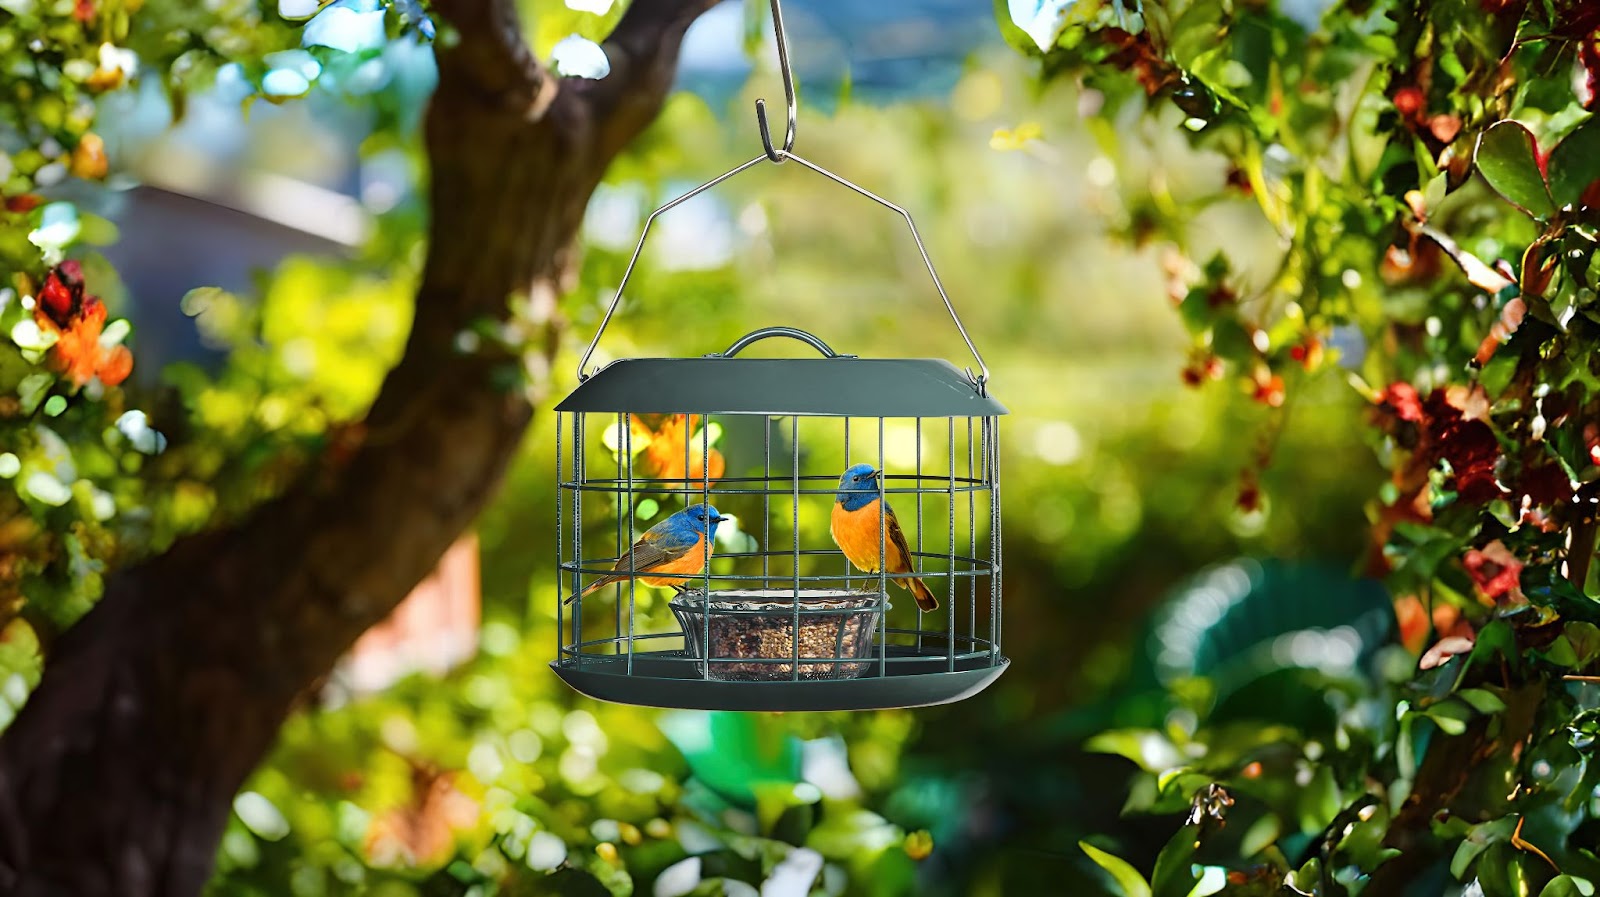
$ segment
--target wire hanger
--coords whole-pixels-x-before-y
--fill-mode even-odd
[[[652,212],[645,221],[642,232],[616,291],[598,328],[577,366],[577,377],[581,383],[593,375],[586,370],[602,335],[619,306],[625,288],[636,266],[651,228],[658,217],[686,201],[763,162],[781,164],[790,160],[899,214],[906,223],[921,257],[946,309],[978,367],[976,375],[969,366],[966,370],[967,377],[981,393],[986,391],[989,370],[954,307],[937,273],[912,217],[904,208],[794,153],[793,149],[797,131],[798,104],[783,22],[780,0],[770,0],[771,15],[786,103],[786,128],[782,147],[775,146],[770,133],[764,98],[755,100],[756,115],[763,153],[669,201]]]

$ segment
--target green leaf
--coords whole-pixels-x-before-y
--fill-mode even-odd
[[[1448,175],[1444,173],[1439,173],[1427,181],[1423,189],[1424,205],[1426,209],[1431,210],[1437,209],[1444,200],[1448,192]]]
[[[22,413],[31,415],[45,397],[53,385],[54,379],[50,373],[39,372],[28,376],[22,379],[18,386],[18,395]]]
[[[611,897],[612,892],[595,876],[591,872],[571,866],[564,866],[551,873],[541,881],[541,892],[562,897]]]
[[[1583,666],[1600,657],[1600,628],[1589,622],[1575,621],[1566,624],[1563,628],[1563,634],[1574,649],[1577,656],[1577,666]]]
[[[1086,854],[1112,877],[1122,897],[1152,897],[1151,888],[1140,873],[1124,860],[1097,848],[1085,841],[1080,841],[1079,846]]]
[[[102,347],[111,348],[122,343],[131,332],[131,323],[126,319],[118,319],[109,322],[105,327],[99,339],[99,343]]]
[[[1509,839],[1514,827],[1513,819],[1507,817],[1480,824],[1474,827],[1459,844],[1450,864],[1450,874],[1457,879],[1464,879],[1475,860],[1493,844]]]
[[[1521,655],[1516,645],[1515,634],[1510,624],[1503,620],[1494,620],[1480,630],[1475,644],[1469,656],[1471,664],[1494,662],[1496,658],[1503,658],[1514,665],[1520,660]]]
[[[1483,368],[1480,374],[1480,382],[1490,397],[1498,397],[1510,383],[1520,362],[1520,356],[1510,351],[1496,353]]]
[[[1149,772],[1161,773],[1178,765],[1183,757],[1168,737],[1153,729],[1115,729],[1096,734],[1085,743],[1085,751],[1120,755],[1136,763]]]
[[[1523,897],[1532,893],[1532,886],[1528,869],[1530,860],[1508,842],[1498,842],[1491,845],[1478,860],[1476,870],[1477,880],[1485,897]]]
[[[1252,193],[1266,217],[1281,232],[1285,232],[1292,227],[1291,208],[1279,191],[1273,189],[1274,185],[1268,181],[1264,158],[1259,145],[1252,140],[1246,147],[1242,166],[1251,186]]]
[[[1571,642],[1564,635],[1556,638],[1545,652],[1543,652],[1543,657],[1549,662],[1555,665],[1567,668],[1573,668],[1579,665],[1578,656]]]
[[[808,782],[763,781],[754,783],[751,788],[755,796],[757,817],[763,831],[771,832],[785,812],[796,807],[806,807],[818,803],[822,797],[820,790],[814,785]]]
[[[1321,864],[1318,858],[1312,857],[1299,869],[1290,872],[1284,883],[1302,893],[1315,893],[1311,890],[1321,881]]]
[[[1442,717],[1467,722],[1473,719],[1478,715],[1474,708],[1464,701],[1453,699],[1448,699],[1427,707],[1425,712],[1430,716],[1436,718]]]
[[[1464,701],[1479,713],[1486,714],[1497,713],[1505,709],[1505,704],[1500,698],[1488,690],[1480,688],[1469,688],[1457,692],[1456,697]]]
[[[1435,722],[1439,729],[1447,735],[1456,736],[1463,734],[1466,728],[1466,722],[1453,714],[1436,712],[1433,708],[1423,714]]]
[[[1189,824],[1181,828],[1167,843],[1157,858],[1152,875],[1151,887],[1154,897],[1188,897],[1198,879],[1192,869],[1192,861],[1198,844],[1199,828],[1198,824]]]
[[[1009,5],[1006,0],[994,0],[995,20],[1003,37],[1010,46],[1031,55],[1040,53],[1036,42],[1012,19]],[[761,23],[759,8],[764,8],[765,4],[752,3],[748,6],[758,7],[758,12],[752,17],[747,12],[747,21],[754,17],[758,28]],[[758,41],[766,36],[757,32],[754,40],[748,41],[751,52],[761,45]]]
[[[1178,307],[1180,319],[1192,334],[1198,335],[1209,329],[1219,315],[1209,300],[1211,285],[1203,284],[1190,290]]]
[[[59,339],[59,334],[54,331],[42,329],[33,319],[25,318],[16,323],[11,329],[10,334],[11,339],[19,348],[27,350],[40,351],[47,349],[54,345]]]
[[[1554,213],[1555,208],[1537,161],[1537,146],[1533,135],[1525,126],[1515,121],[1507,120],[1496,123],[1481,135],[1475,154],[1475,162],[1486,181],[1504,197],[1526,213],[1538,218],[1546,218]]]
[[[1540,897],[1591,897],[1595,892],[1594,886],[1589,880],[1569,875],[1559,875],[1548,883],[1540,893]]]
[[[99,216],[80,212],[80,231],[78,237],[80,242],[95,246],[106,246],[114,244],[120,239],[120,233],[115,223]]]
[[[859,855],[864,844],[886,844],[901,843],[905,834],[882,817],[868,810],[841,805],[832,808],[806,838],[805,845],[832,859],[842,859]]]
[[[1548,162],[1549,192],[1556,206],[1562,207],[1576,203],[1588,185],[1600,178],[1600,116],[1593,116],[1565,137],[1551,152]]]
[[[50,474],[44,471],[35,471],[23,482],[23,489],[27,495],[49,506],[58,507],[65,505],[71,498],[72,494],[68,486]]]
[[[1212,350],[1220,357],[1226,360],[1243,362],[1251,360],[1258,354],[1253,342],[1252,336],[1237,319],[1230,316],[1216,318],[1212,328]]]

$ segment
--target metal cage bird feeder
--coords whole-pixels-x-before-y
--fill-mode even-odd
[[[649,216],[614,298],[578,366],[579,385],[558,407],[557,674],[580,693],[612,702],[696,709],[788,711],[878,708],[937,704],[968,698],[997,678],[1010,663],[1001,652],[1001,541],[998,419],[1007,412],[989,393],[988,369],[945,292],[912,218],[904,209],[794,154],[797,110],[779,2],[770,0],[788,111],[783,145],[772,142],[763,101],[756,101],[763,153],[660,207]],[[976,363],[977,371],[930,359],[868,359],[836,353],[822,339],[793,327],[764,327],[703,358],[624,358],[591,373],[588,364],[615,312],[657,216],[763,161],[791,161],[888,208],[903,217],[947,311]],[[686,523],[694,546],[676,553],[695,561],[711,552],[704,566],[655,567],[663,555],[639,540],[649,525],[696,507],[713,508],[730,526],[723,530],[708,511]],[[775,337],[798,339],[818,351],[820,358],[739,358],[752,343]]]

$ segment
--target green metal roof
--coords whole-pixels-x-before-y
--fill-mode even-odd
[[[843,356],[806,359],[777,359],[722,357],[619,360],[600,370],[574,390],[556,409],[563,412],[748,414],[881,417],[976,417],[1005,415],[1008,410],[991,396],[980,395],[965,373],[946,361],[933,359],[867,359]]]

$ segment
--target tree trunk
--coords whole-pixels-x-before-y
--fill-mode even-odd
[[[384,617],[431,568],[492,495],[531,418],[523,359],[505,348],[458,351],[457,335],[482,319],[505,319],[514,302],[547,328],[544,362],[555,350],[555,297],[570,274],[573,241],[589,196],[613,156],[653,118],[670,84],[682,33],[710,0],[636,0],[606,45],[614,70],[603,82],[566,82],[548,77],[522,43],[511,0],[452,0],[434,3],[454,30],[439,40],[440,83],[426,119],[432,202],[429,249],[406,353],[389,377],[352,446],[236,527],[183,540],[160,557],[111,577],[103,600],[53,646],[41,684],[0,742],[0,893],[22,897],[188,897],[204,887],[234,793],[272,744],[279,726],[310,684],[324,675],[361,632]]]

